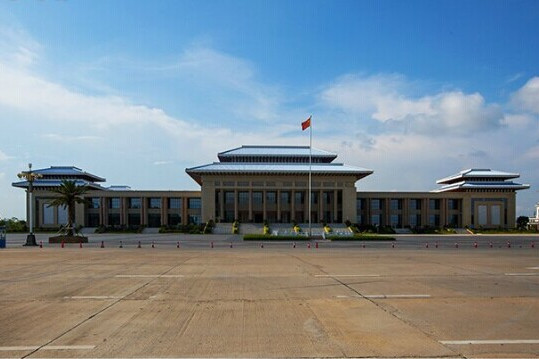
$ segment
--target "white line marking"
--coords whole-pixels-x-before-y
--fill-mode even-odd
[[[539,270],[539,267],[529,267],[525,269],[535,270]]]
[[[505,273],[506,276],[539,276],[539,273],[531,272],[527,272],[529,273]]]
[[[315,275],[315,277],[378,277],[381,275],[375,274],[329,274],[325,275]]]
[[[114,276],[117,278],[183,278],[183,275],[179,274],[118,274]]]
[[[386,294],[388,295],[382,294],[378,294],[380,295],[362,295],[350,296],[340,295],[335,297],[340,298],[357,298],[378,299],[410,299],[429,298],[432,296],[425,294]]]
[[[113,296],[67,296],[63,298],[66,299],[119,299],[123,297]]]
[[[41,348],[40,350],[90,350],[95,348],[95,345],[69,345],[61,346],[49,345]],[[39,346],[6,346],[4,347],[0,347],[0,351],[22,351],[35,350],[41,347]]]
[[[503,339],[505,340],[467,340],[445,341],[439,341],[443,344],[454,345],[482,345],[505,344],[539,344],[539,340],[535,339],[525,339],[509,340]]]

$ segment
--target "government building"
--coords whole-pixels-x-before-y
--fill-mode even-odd
[[[134,190],[124,186],[104,186],[105,179],[74,167],[55,166],[32,171],[40,176],[33,181],[32,207],[27,194],[27,209],[33,208],[31,215],[37,228],[57,227],[68,222],[65,208],[47,206],[56,195],[49,190],[67,179],[89,187],[87,204],[78,204],[76,210],[76,223],[85,227],[114,226],[136,226],[157,227],[193,223],[204,223],[211,220],[221,223],[230,223],[238,219],[241,223],[307,223],[310,219],[312,223],[341,223],[348,221],[361,225],[388,226],[395,228],[448,227],[465,228],[513,228],[516,224],[516,190],[529,189],[529,185],[513,182],[520,174],[487,169],[467,169],[437,181],[438,189],[426,192],[369,192],[360,190],[361,179],[372,174],[373,170],[346,165],[337,161],[337,154],[304,146],[243,146],[218,153],[216,162],[186,169],[186,173],[201,186],[199,191],[165,190]],[[28,181],[13,182],[14,187],[29,189]]]

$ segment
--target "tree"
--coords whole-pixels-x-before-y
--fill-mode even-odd
[[[75,203],[85,203],[88,201],[82,197],[89,189],[89,187],[85,185],[81,186],[78,186],[75,181],[67,180],[63,180],[60,186],[56,188],[51,189],[51,191],[61,196],[54,199],[49,205],[49,207],[53,206],[67,208],[68,214],[67,233],[66,231],[67,236],[74,236],[73,225],[75,218]]]
[[[522,230],[526,229],[529,221],[529,218],[525,216],[519,216],[517,219],[516,224],[517,222],[517,228],[521,230]]]

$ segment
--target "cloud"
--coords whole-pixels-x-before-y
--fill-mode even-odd
[[[527,81],[526,84],[515,93],[512,95],[511,101],[514,107],[518,110],[535,114],[539,114],[539,77],[536,76]]]
[[[8,154],[5,154],[1,149],[0,152],[0,161],[5,161],[10,159],[13,157],[6,155]]]
[[[37,60],[43,47],[21,28],[16,26],[0,26],[0,62],[8,63],[12,66],[17,67],[27,67],[33,64]]]
[[[479,93],[467,94],[460,91],[441,92],[436,94],[413,98],[406,93],[414,91],[413,85],[406,82],[404,77],[396,75],[377,75],[368,77],[353,75],[348,75],[341,78],[323,90],[320,96],[323,103],[331,108],[338,109],[350,114],[367,116],[383,124],[382,129],[388,132],[400,131],[418,133],[428,135],[442,135],[453,134],[466,136],[471,135],[476,131],[483,131],[501,128],[504,115],[500,106],[496,104],[486,104],[484,99]]]

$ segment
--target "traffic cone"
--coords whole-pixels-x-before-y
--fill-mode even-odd
[[[82,248],[82,241],[79,241],[79,248]]]
[[[39,247],[42,248],[43,248],[43,243],[41,240],[40,243]]]
[[[142,242],[138,241],[138,245],[137,248],[141,248],[141,243]]]
[[[123,248],[123,243],[121,240],[120,243],[119,248]]]
[[[315,248],[317,248],[318,250],[319,246],[318,242],[315,242]]]
[[[104,241],[101,241],[101,246],[99,247],[104,248],[105,248],[104,243]]]
[[[311,247],[311,243],[309,242],[307,246],[308,249],[312,248]]]
[[[64,248],[65,244],[64,246],[64,241],[62,240],[61,244],[61,248]]]

